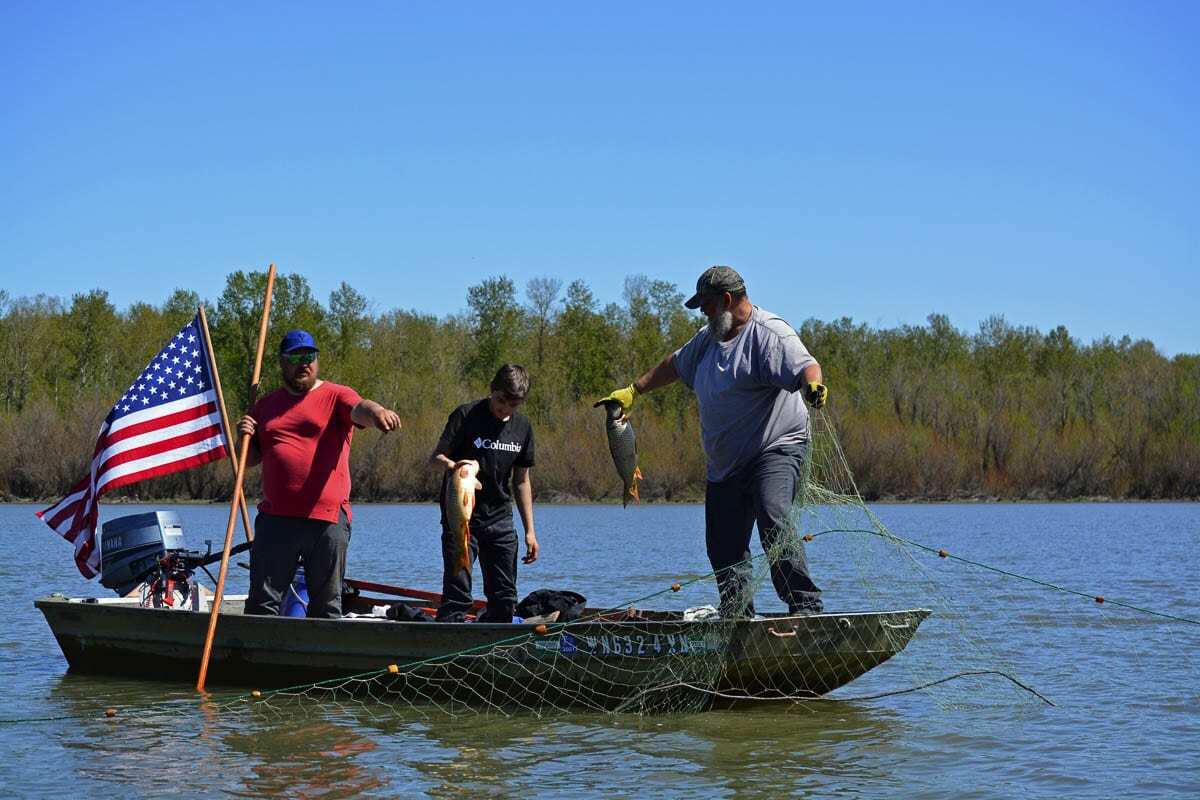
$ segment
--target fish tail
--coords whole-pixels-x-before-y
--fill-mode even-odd
[[[640,505],[640,496],[637,482],[643,478],[640,468],[636,467],[635,468],[630,486],[628,490],[628,495],[634,499]],[[628,498],[627,496],[623,505],[627,506],[628,502]]]

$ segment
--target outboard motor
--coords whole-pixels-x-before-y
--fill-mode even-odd
[[[184,550],[182,525],[177,513],[168,511],[158,511],[121,517],[104,523],[101,536],[101,584],[123,597],[158,571],[161,559],[169,553]]]
[[[143,604],[155,607],[175,607],[183,605],[199,588],[193,576],[197,567],[207,570],[207,565],[220,561],[222,554],[186,550],[181,522],[177,513],[169,511],[158,511],[121,517],[104,523],[101,535],[101,584],[123,597],[144,584]],[[249,550],[249,542],[230,549],[232,555]]]

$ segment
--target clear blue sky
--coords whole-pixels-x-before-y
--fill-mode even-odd
[[[274,263],[307,277],[322,300],[343,279],[369,296],[377,309],[414,308],[444,316],[465,308],[466,287],[486,276],[585,278],[602,301],[618,300],[625,275],[639,272],[690,288],[704,266],[726,262],[743,271],[753,300],[793,321],[847,316],[879,326],[919,322],[936,310],[969,331],[991,313],[1045,330],[1062,323],[1085,342],[1105,334],[1152,339],[1165,353],[1200,352],[1200,47],[1200,3],[862,3],[834,11],[804,3],[703,4],[419,3],[8,3],[0,11],[0,287],[15,295],[106,288],[119,308],[139,299],[159,303],[178,285],[215,300],[229,271]]]

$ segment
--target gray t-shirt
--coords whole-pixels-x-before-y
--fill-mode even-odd
[[[722,481],[760,453],[779,446],[802,443],[808,440],[808,414],[800,391],[804,369],[815,362],[796,333],[783,319],[754,305],[750,320],[730,342],[715,342],[705,327],[673,354],[675,366],[683,382],[695,392],[698,401],[703,446],[707,460],[708,481]]]

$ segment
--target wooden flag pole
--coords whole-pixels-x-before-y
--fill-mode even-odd
[[[239,505],[245,473],[250,437],[243,434],[240,438],[233,500],[227,525],[219,574],[212,605],[207,635],[204,646],[196,690],[204,691],[210,657],[223,596],[224,584],[227,574],[233,531],[236,525]],[[256,394],[260,378],[275,277],[275,266],[271,264],[268,271],[263,311],[260,325],[252,383],[252,392]]]
[[[247,542],[253,542],[253,533],[247,510],[244,494],[238,481],[238,459],[226,406],[205,311],[202,305],[197,308],[217,395],[223,430],[229,447],[229,462],[233,471],[236,486],[235,501],[240,508],[242,522]],[[252,395],[250,399],[250,407],[255,399]]]

